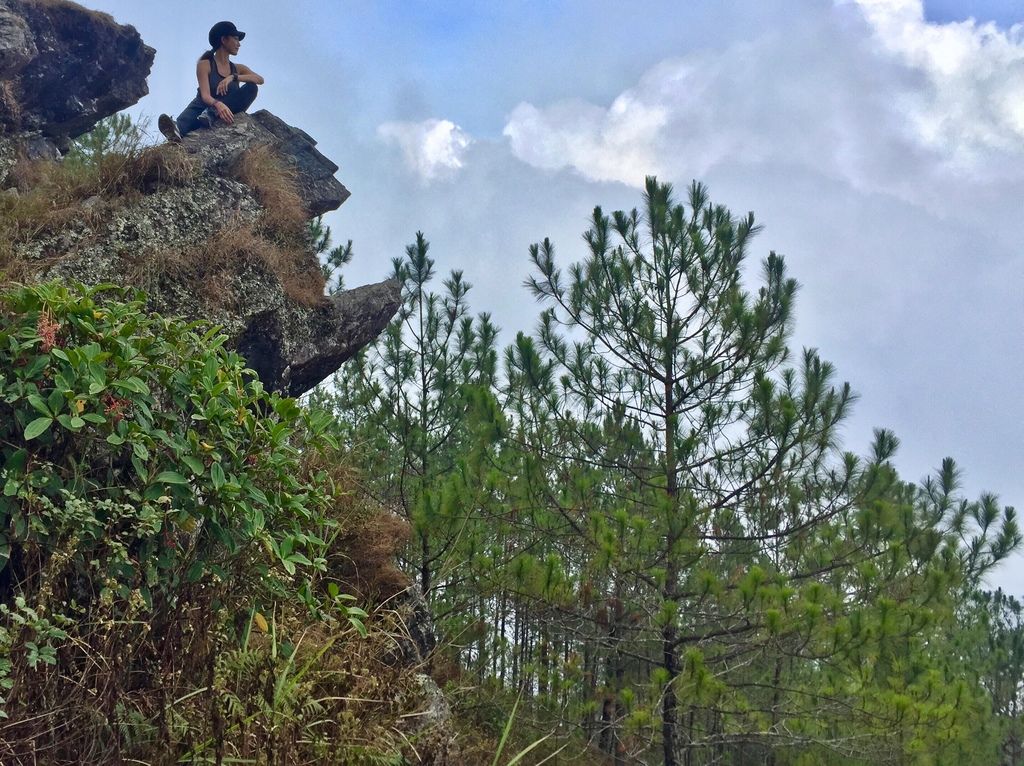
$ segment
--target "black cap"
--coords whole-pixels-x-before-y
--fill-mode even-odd
[[[226,36],[234,36],[241,40],[245,38],[245,33],[238,30],[234,23],[227,21],[219,21],[210,30],[208,38],[212,49],[220,48],[221,39]]]

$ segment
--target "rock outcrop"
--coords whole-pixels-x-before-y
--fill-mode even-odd
[[[229,174],[245,153],[258,146],[270,146],[286,161],[294,172],[298,190],[309,214],[315,216],[337,209],[351,194],[335,177],[339,167],[316,149],[316,142],[305,132],[288,124],[266,110],[260,110],[251,115],[239,115],[232,125],[220,125],[214,130],[198,130],[188,135],[183,142],[189,154],[197,158],[208,172],[217,175]]]
[[[295,396],[310,390],[382,331],[400,304],[398,283],[384,282],[325,297],[320,267],[302,221],[338,208],[350,194],[334,176],[339,167],[318,151],[314,139],[265,110],[189,135],[181,147],[163,146],[145,150],[95,193],[65,202],[55,225],[41,225],[31,238],[13,244],[21,275],[34,279],[66,278],[90,284],[116,283],[145,288],[156,311],[220,323],[267,388]],[[70,140],[92,128],[98,120],[130,105],[147,93],[146,80],[154,54],[132,27],[117,24],[112,18],[61,0],[0,0],[0,181],[13,194],[32,194],[31,184],[16,176],[15,163],[55,159]],[[261,152],[262,167],[254,173],[244,163]],[[267,174],[276,188],[267,194]]]
[[[101,119],[136,103],[149,92],[146,82],[156,51],[144,44],[134,27],[118,24],[108,15],[89,10],[70,2],[52,2],[48,0],[0,0],[0,128],[8,135],[26,134],[40,136],[60,148],[65,147],[68,139],[88,131]]]
[[[306,307],[283,301],[267,307],[261,312],[248,314],[245,329],[235,338],[235,346],[268,387],[291,396],[301,395],[335,372],[340,366],[377,337],[397,310],[400,300],[400,290],[397,282],[387,281],[344,291],[312,307]]]

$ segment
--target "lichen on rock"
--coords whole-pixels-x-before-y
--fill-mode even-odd
[[[245,153],[259,146],[272,146],[276,154],[294,173],[297,189],[309,216],[316,216],[338,208],[350,196],[350,192],[334,177],[339,167],[317,150],[315,141],[303,131],[288,124],[268,111],[261,110],[249,115],[237,115],[232,125],[218,124],[215,129],[194,131],[185,138],[184,145],[191,156],[195,157],[206,170],[216,174],[229,174]]]

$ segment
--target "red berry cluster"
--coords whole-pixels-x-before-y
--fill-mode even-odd
[[[126,416],[130,414],[132,404],[130,400],[117,397],[109,393],[103,396],[104,413],[113,420],[115,424],[120,422]]]
[[[43,309],[40,313],[37,323],[36,333],[41,340],[41,345],[42,351],[48,353],[55,347],[59,347],[58,334],[61,326],[47,309]]]

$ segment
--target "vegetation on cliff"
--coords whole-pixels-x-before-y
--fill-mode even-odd
[[[345,462],[327,431],[328,419],[300,408],[294,400],[267,394],[214,327],[158,317],[121,290],[44,284],[0,293],[0,685],[0,757],[6,762],[221,762],[226,758],[257,758],[266,763],[400,762],[402,750],[422,744],[430,730],[399,735],[393,725],[407,705],[414,709],[424,694],[410,663],[401,661],[396,639],[405,629],[395,612],[381,609],[372,620],[347,593],[357,581],[341,574],[359,571],[363,599],[385,600],[405,583],[388,562],[401,536],[379,511],[348,496]],[[372,547],[357,541],[383,530],[389,537]]]

